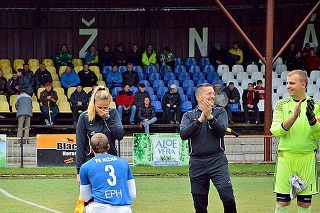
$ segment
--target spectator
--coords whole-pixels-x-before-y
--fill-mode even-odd
[[[235,87],[233,82],[229,82],[228,86],[223,89],[223,90],[226,94],[228,98],[228,104],[232,104],[237,103],[239,106],[240,109],[240,95],[239,90]]]
[[[0,95],[7,95],[7,80],[4,76],[4,74],[2,70],[0,68]]]
[[[36,87],[36,81],[34,73],[29,69],[29,65],[28,64],[24,64],[23,66],[23,70],[24,76],[27,76],[29,78],[30,82],[31,85],[34,91],[35,91]],[[32,98],[32,95],[31,96]]]
[[[123,79],[122,74],[118,69],[117,65],[113,65],[112,70],[112,72],[109,72],[107,76],[107,88],[108,86],[109,90],[111,90],[115,87],[120,87],[122,85]]]
[[[123,84],[126,84],[130,86],[130,87],[134,86],[137,87],[139,82],[139,76],[137,72],[133,70],[133,64],[129,63],[128,63],[127,67],[127,71],[123,72],[122,75],[123,80]]]
[[[18,128],[17,137],[20,138],[21,138],[23,133],[23,128],[24,130],[24,136],[25,140],[28,140],[30,127],[30,121],[33,114],[32,111],[32,98],[23,90],[22,89],[16,100],[15,106],[17,111],[16,114],[17,119],[18,117]]]
[[[83,111],[87,110],[87,107],[89,99],[88,95],[83,89],[82,85],[78,84],[75,91],[71,94],[70,100],[72,108],[72,109],[73,125],[76,126],[77,124],[78,119],[79,115],[78,112],[79,110]]]
[[[33,79],[29,77],[24,73],[22,69],[18,69],[18,80],[19,90],[22,90],[26,91],[27,94],[32,97],[33,93],[34,93],[33,84]]]
[[[181,109],[180,105],[181,101],[180,94],[176,91],[178,91],[178,87],[174,84],[173,83],[170,87],[171,89],[165,93],[162,99],[162,107],[164,112],[165,118],[166,118],[168,123],[172,124],[177,123],[175,124],[179,124],[181,120]],[[176,120],[174,120],[174,115],[176,116]],[[172,109],[175,112],[171,112]]]
[[[233,65],[241,65],[243,61],[243,53],[241,49],[239,49],[239,45],[237,41],[233,42],[232,47],[229,51],[228,54],[228,63],[230,67],[231,69]]]
[[[138,118],[140,122],[140,124],[139,126],[141,130],[144,126],[144,129],[145,133],[149,133],[149,125],[150,125],[156,122],[157,120],[155,109],[155,107],[150,104],[150,99],[149,97],[145,97],[144,100],[144,104],[143,106],[138,108]]]
[[[258,80],[257,83],[257,87],[256,85],[254,89],[257,93],[258,91],[259,100],[264,100],[265,98],[265,86],[264,88],[262,84],[263,84],[262,80]]]
[[[113,54],[113,60],[114,60],[113,64],[119,66],[126,66],[127,62],[127,56],[126,52],[124,48],[124,44],[122,42],[118,42],[116,45],[116,48]]]
[[[310,44],[308,43],[307,42],[302,50],[302,53],[301,54],[303,59],[309,52],[310,48]]]
[[[234,124],[233,120],[232,119],[232,113],[230,105],[228,105],[228,98],[225,92],[221,90],[221,85],[220,83],[216,83],[214,89],[215,95],[215,99],[214,104],[221,107],[225,108],[226,111],[228,116],[228,123],[232,125]]]
[[[18,72],[17,71],[13,71],[13,73],[12,77],[8,79],[7,85],[8,97],[11,97],[9,96],[17,94],[21,93],[19,91],[18,76]]]
[[[115,156],[108,154],[110,147],[108,137],[102,133],[98,133],[91,137],[90,148],[93,153],[96,156],[82,165],[80,169],[80,178],[81,183],[80,188],[80,194],[84,201],[89,204],[85,207],[85,212],[115,212],[132,213],[131,205],[136,196],[136,190],[135,183],[129,164],[124,160]]]
[[[107,42],[104,46],[104,50],[103,51],[100,55],[99,60],[100,65],[100,69],[103,70],[103,67],[106,66],[112,66],[113,58],[112,59],[112,54],[110,50],[110,46]]]
[[[85,59],[85,63],[91,66],[93,65],[97,66],[98,64],[99,59],[98,57],[98,53],[95,49],[95,47],[96,46],[92,45],[90,46],[90,50],[86,52]]]
[[[118,113],[120,117],[120,120],[122,120],[122,116],[123,112],[130,114],[130,124],[134,124],[136,111],[136,106],[133,104],[134,100],[134,96],[133,92],[131,92],[129,88],[130,88],[128,84],[123,84],[123,90],[119,91],[116,96],[116,101]]]
[[[66,72],[62,73],[60,81],[62,86],[65,90],[66,95],[69,87],[74,87],[80,83],[80,79],[78,75],[71,66],[67,66],[65,71]]]
[[[304,66],[304,62],[301,56],[301,52],[300,51],[296,51],[295,56],[292,61],[288,62],[287,64],[287,68],[289,71],[296,70],[301,70],[305,68],[303,68]]]
[[[53,122],[56,116],[58,115],[59,111],[58,107],[56,102],[57,102],[58,99],[57,92],[53,90],[52,84],[49,82],[45,84],[46,88],[46,89],[41,92],[40,95],[40,101],[42,105],[41,108],[41,110],[45,117],[45,121],[46,125],[53,125]]]
[[[161,65],[166,69],[164,70],[168,71],[167,66],[170,66],[173,71],[175,67],[175,59],[173,53],[170,51],[170,47],[166,46],[163,51],[164,52],[160,55],[160,59]]]
[[[134,104],[139,111],[139,108],[145,105],[144,101],[146,97],[149,97],[150,100],[150,96],[149,94],[145,89],[145,85],[144,83],[140,83],[138,87],[139,90],[135,93],[134,98]]]
[[[141,63],[142,59],[141,56],[141,52],[138,51],[138,46],[135,44],[133,44],[131,49],[129,53],[128,54],[128,63],[132,63],[134,67],[135,66],[139,66],[143,65]]]
[[[215,42],[213,50],[210,52],[209,57],[210,61],[216,70],[217,70],[218,66],[223,64],[227,64],[227,51],[223,48],[221,48],[221,46],[219,42]]]
[[[45,84],[48,82],[52,83],[52,77],[50,72],[46,69],[44,64],[40,64],[40,65],[36,72],[35,73],[36,88],[35,91],[39,90],[37,89],[40,88],[45,87]]]
[[[289,46],[284,52],[282,55],[283,63],[286,64],[291,61],[292,61],[293,57],[294,58],[296,50],[295,43],[293,42],[291,42]]]
[[[66,44],[62,44],[61,47],[61,49],[58,54],[54,57],[54,61],[57,72],[59,70],[60,66],[66,66],[71,65],[72,60],[72,56],[70,52],[68,51],[67,46]]]
[[[157,58],[156,53],[153,49],[153,48],[152,44],[148,44],[147,47],[147,49],[143,52],[142,57],[142,63],[144,68],[145,68],[150,65],[152,65],[156,66]]]
[[[88,93],[89,102],[90,100],[90,99],[94,90],[98,85],[99,84],[96,84],[92,86],[92,90]]]
[[[254,112],[255,124],[260,124],[259,107],[258,109],[259,96],[258,92],[254,91],[254,88],[252,83],[248,83],[248,89],[244,90],[243,93],[242,97],[244,113],[245,121],[246,124],[250,124],[248,110],[250,109],[252,110],[253,108]]]
[[[78,73],[79,78],[82,86],[85,87],[91,87],[97,83],[98,79],[98,78],[94,72],[89,69],[89,65],[88,64],[84,64],[83,66],[83,70]]]
[[[304,67],[307,72],[309,77],[310,77],[310,74],[312,70],[319,70],[320,68],[320,59],[315,53],[313,48],[310,48],[309,50],[309,54],[305,56],[304,63]]]

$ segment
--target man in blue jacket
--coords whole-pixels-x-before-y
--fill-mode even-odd
[[[74,87],[80,83],[80,79],[77,73],[73,70],[71,66],[67,66],[65,71],[66,72],[62,73],[60,81],[62,86],[65,90],[66,95],[69,87]]]

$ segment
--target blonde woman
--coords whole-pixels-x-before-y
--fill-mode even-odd
[[[79,117],[76,129],[76,140],[77,146],[76,153],[76,157],[77,179],[79,185],[80,183],[79,170],[82,164],[94,157],[94,153],[90,149],[90,140],[93,135],[97,133],[101,133],[105,134],[108,138],[110,145],[110,149],[108,153],[113,155],[117,155],[117,151],[115,147],[115,140],[121,140],[124,136],[124,132],[122,124],[119,116],[116,109],[109,108],[110,102],[112,101],[112,97],[109,92],[105,87],[101,86],[97,86],[93,92],[91,97],[89,103],[87,111],[83,112]]]

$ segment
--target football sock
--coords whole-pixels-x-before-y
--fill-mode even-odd
[[[275,213],[288,213],[289,211],[289,206],[281,206],[281,205],[277,203],[276,206]]]
[[[310,206],[307,208],[303,208],[299,206],[298,207],[298,213],[310,213],[311,211],[311,206]]]

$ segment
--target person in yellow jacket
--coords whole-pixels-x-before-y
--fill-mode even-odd
[[[228,62],[230,67],[231,65],[231,67],[236,64],[238,64],[236,65],[242,64],[243,60],[243,52],[239,47],[239,46],[238,42],[234,41],[236,42],[233,42],[232,47],[229,51],[228,54]]]
[[[144,68],[148,66],[152,65],[156,66],[157,60],[156,52],[153,50],[153,46],[152,44],[148,44],[147,47],[147,49],[143,52],[142,57],[142,63]]]

